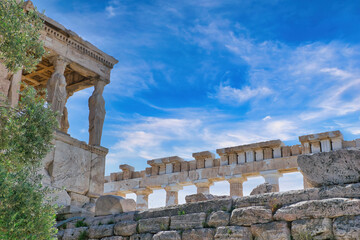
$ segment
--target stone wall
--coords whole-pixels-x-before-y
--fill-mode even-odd
[[[100,217],[89,217],[66,222],[59,222],[59,228],[58,239],[66,240],[79,239],[128,240],[182,240],[238,239],[249,240],[266,240],[270,239],[285,240],[293,239],[297,240],[314,239],[360,239],[360,183],[338,185],[277,193],[271,193],[244,197],[219,199],[149,210],[138,212],[131,212]]]
[[[94,206],[95,199],[103,194],[103,190],[105,167],[105,157],[108,151],[106,148],[95,146],[91,146],[83,142],[73,138],[66,134],[59,131],[55,133],[54,148],[46,157],[43,161],[44,167],[44,177],[43,181],[44,185],[57,189],[56,195],[59,196],[55,203],[65,206],[71,205],[71,209],[63,210],[72,212],[77,211],[81,211],[80,208],[87,204]]]

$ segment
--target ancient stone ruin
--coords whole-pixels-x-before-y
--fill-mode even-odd
[[[83,40],[76,34],[45,15],[41,15],[45,25],[40,35],[47,53],[38,65],[35,71],[31,73],[20,71],[11,75],[1,63],[0,66],[0,95],[7,97],[10,104],[15,107],[19,99],[20,82],[24,82],[34,87],[41,94],[45,88],[48,93],[47,100],[54,111],[59,113],[58,118],[60,128],[55,132],[54,149],[44,160],[44,184],[58,190],[56,203],[65,206],[70,206],[67,211],[81,211],[76,207],[82,207],[87,204],[86,209],[93,212],[96,198],[103,194],[103,189],[105,166],[105,158],[109,150],[101,146],[102,129],[105,116],[104,100],[102,95],[104,86],[110,83],[110,73],[117,60],[103,52],[88,42]],[[88,144],[73,138],[67,133],[69,126],[66,102],[75,92],[94,86],[94,91],[89,100],[89,140]],[[34,8],[30,0],[25,3],[26,8]]]
[[[58,239],[63,240],[94,239],[111,240],[226,240],[286,240],[325,239],[360,240],[360,139],[345,141],[340,131],[335,131],[309,135],[299,137],[300,145],[287,146],[280,140],[275,140],[215,150],[219,157],[209,151],[193,153],[194,160],[188,161],[176,156],[161,158],[148,161],[149,167],[142,171],[135,171],[134,167],[127,165],[120,165],[121,172],[113,173],[109,176],[104,176],[105,160],[108,150],[101,146],[102,129],[105,116],[103,92],[105,85],[110,82],[110,72],[117,60],[101,51],[52,19],[42,16],[46,24],[41,35],[49,55],[44,57],[34,73],[19,72],[12,75],[0,64],[0,92],[7,97],[13,107],[17,104],[21,80],[40,90],[47,89],[48,93],[47,101],[52,104],[53,110],[60,113],[58,120],[60,128],[55,134],[54,149],[44,160],[44,184],[57,190],[57,203],[65,207],[58,213]],[[69,127],[66,100],[76,92],[94,86],[94,91],[89,100],[89,142],[86,143],[73,138],[66,133]],[[279,180],[283,173],[300,172],[304,177],[304,189],[284,192],[279,192]],[[148,196],[156,189],[164,189],[166,193],[166,207],[148,210]],[[230,184],[230,196],[218,197],[209,194],[209,188],[215,182],[227,180]],[[266,183],[257,187],[251,196],[243,196],[243,184],[249,177],[262,176]],[[198,194],[188,197],[186,204],[178,205],[178,191],[189,185],[196,185]],[[137,201],[123,198],[129,193],[136,193]],[[31,8],[31,1],[26,6]]]
[[[299,155],[360,147],[360,139],[352,141],[344,141],[340,131],[334,131],[298,137],[302,145],[286,146],[281,140],[276,140],[232,147],[215,150],[220,157],[216,159],[215,154],[208,151],[193,153],[195,160],[187,161],[177,156],[151,160],[147,163],[152,166],[143,171],[139,172],[134,171],[134,168],[128,165],[120,165],[122,171],[117,173],[113,173],[105,178],[104,193],[126,197],[125,194],[134,193],[137,195],[137,210],[144,210],[148,208],[148,197],[155,189],[165,189],[166,193],[166,206],[169,206],[178,204],[178,192],[183,186],[194,185],[197,187],[197,193],[209,194],[209,187],[218,181],[228,181],[230,185],[230,196],[235,197],[239,197],[243,196],[243,184],[249,177],[260,176],[264,177],[266,183],[270,184],[272,191],[279,192],[279,179],[284,173],[301,172],[297,160]],[[310,185],[304,177],[304,188],[308,188]]]
[[[279,140],[277,140],[216,150],[220,158],[209,152],[193,153],[194,161],[186,161],[178,157],[169,157],[147,161],[151,168],[136,173],[133,167],[126,165],[120,165],[122,172],[110,174],[105,185],[105,195],[97,199],[103,203],[96,205],[97,214],[93,217],[85,217],[71,218],[58,223],[59,231],[58,238],[64,240],[79,239],[80,236],[86,236],[90,239],[115,240],[227,240],[276,240],[337,239],[360,240],[360,139],[345,142],[340,131],[334,131],[298,137],[302,145],[286,146]],[[304,177],[304,189],[284,192],[279,192],[278,181],[282,173],[301,171]],[[242,196],[242,183],[250,176],[263,176],[267,182],[250,196]],[[166,207],[154,209],[147,209],[147,201],[152,189],[166,189]],[[209,194],[209,187],[214,181],[229,180],[231,196],[217,197]],[[178,192],[181,186],[196,184],[198,194],[187,197],[187,203],[179,205],[177,201]],[[136,211],[133,202],[125,202],[125,194],[134,191],[137,195]],[[270,188],[271,193],[261,193],[260,188]]]
[[[331,132],[326,134],[310,135],[301,139],[310,140],[309,151],[314,150],[318,153],[310,153],[294,156],[294,162],[310,183],[318,183],[317,187],[303,189],[284,192],[275,192],[242,197],[237,196],[206,200],[198,198],[198,201],[155,209],[124,212],[116,214],[108,213],[104,216],[76,218],[59,222],[59,229],[58,238],[64,240],[79,239],[80,236],[86,236],[90,239],[115,240],[220,240],[273,240],[291,240],[323,239],[356,240],[360,239],[360,146],[356,144],[359,140],[346,142],[341,141],[341,150],[333,150],[330,137],[330,144],[324,143],[331,148],[323,152],[320,143],[320,148],[311,147],[313,142],[315,146],[327,136],[333,136]],[[252,169],[257,161],[249,162],[237,164],[244,166],[243,170]],[[280,164],[274,164],[282,169],[286,169]],[[334,172],[340,172],[344,175],[334,175]],[[301,168],[304,163],[310,168]],[[174,174],[165,172],[162,176]],[[147,178],[156,178],[160,175],[155,175]],[[191,171],[198,171],[205,168],[199,168]],[[286,161],[284,157],[278,157],[281,159]],[[258,161],[264,163],[266,159]],[[336,185],[332,182],[336,178]],[[338,131],[334,135],[339,136]],[[169,158],[165,163],[169,164]],[[289,169],[295,166],[289,165]],[[122,197],[117,197],[122,201]]]

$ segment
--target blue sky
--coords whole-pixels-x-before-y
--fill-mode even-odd
[[[286,0],[262,1],[238,0],[128,1],[112,0],[108,1],[92,0],[33,0],[34,4],[49,16],[120,61],[112,71],[111,82],[104,92],[107,110],[102,145],[110,149],[107,159],[106,173],[118,171],[118,164],[131,164],[138,170],[144,170],[148,159],[177,155],[190,161],[191,153],[266,140],[280,139],[289,144],[297,144],[299,135],[340,129],[347,141],[360,137],[360,28],[360,1],[328,1]],[[89,89],[75,94],[68,102],[71,136],[87,141],[88,136],[87,129],[87,101],[93,89]],[[299,184],[299,178],[289,176],[288,185],[294,178]]]

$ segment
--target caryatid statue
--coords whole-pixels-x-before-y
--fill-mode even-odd
[[[50,79],[48,80],[47,85],[47,94],[48,92],[47,101],[50,105],[51,103],[51,108],[53,111],[58,113],[57,118],[59,125],[61,124],[61,120],[65,105],[67,99],[66,84],[67,86],[66,80],[64,75],[65,69],[68,63],[65,59],[61,57],[57,57],[54,61],[54,66],[55,70]]]
[[[94,91],[88,102],[89,106],[89,145],[95,145],[100,146],[103,126],[104,121],[106,112],[105,109],[105,101],[103,97],[103,92],[104,88],[107,83],[105,81],[101,80],[97,80],[94,89]]]
[[[63,113],[61,120],[61,123],[60,130],[65,133],[68,133],[68,130],[70,126],[69,124],[68,117],[68,113],[66,105],[67,101],[74,93],[74,92],[69,91],[71,92],[67,92],[67,99],[66,99],[64,108]]]

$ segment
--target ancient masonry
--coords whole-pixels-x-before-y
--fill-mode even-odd
[[[237,240],[296,240],[319,239],[360,240],[360,139],[345,142],[340,131],[327,132],[299,137],[301,145],[286,146],[279,140],[270,141],[221,149],[216,151],[220,158],[208,151],[193,154],[194,161],[185,161],[177,156],[151,160],[147,162],[151,167],[138,173],[130,165],[120,165],[122,172],[104,176],[105,160],[108,150],[101,146],[102,129],[105,116],[105,103],[102,95],[105,85],[110,82],[110,72],[117,60],[101,51],[72,32],[46,16],[42,16],[45,26],[42,32],[42,39],[49,54],[44,57],[34,73],[18,72],[12,75],[0,63],[0,93],[7,98],[12,107],[17,104],[19,97],[20,81],[26,82],[40,91],[46,88],[48,92],[47,100],[55,111],[61,113],[58,119],[60,128],[55,134],[54,149],[44,160],[44,184],[57,190],[57,203],[65,207],[58,213],[58,239],[63,240],[94,239],[111,240]],[[89,142],[86,143],[73,138],[66,133],[69,127],[66,100],[76,92],[93,86],[95,90],[89,100]],[[301,172],[304,177],[304,189],[279,193],[279,179],[284,173]],[[154,189],[166,189],[166,207],[148,210],[148,197]],[[251,196],[242,196],[242,184],[251,176],[263,176],[266,183],[256,188]],[[214,182],[227,180],[230,184],[230,196],[216,197],[209,194],[209,188]],[[178,205],[178,191],[184,186],[194,184],[197,188],[197,195],[186,196],[187,204]],[[128,193],[136,193],[137,201],[123,198]],[[26,1],[25,10],[33,7],[31,1]]]
[[[34,87],[40,92],[46,88],[48,93],[47,101],[51,104],[53,110],[60,113],[58,119],[60,128],[55,134],[55,148],[44,160],[44,184],[59,190],[57,203],[66,206],[83,206],[88,203],[90,210],[93,203],[103,192],[105,165],[105,158],[108,152],[106,148],[100,146],[102,130],[105,114],[105,103],[102,94],[105,85],[110,84],[110,71],[118,61],[82,39],[78,35],[46,16],[42,15],[45,24],[41,34],[47,54],[38,65],[35,71],[31,73],[20,71],[14,74],[9,73],[4,66],[0,63],[0,95],[8,98],[9,103],[13,106],[17,104],[19,97],[20,83],[24,82]],[[94,86],[94,91],[89,100],[89,144],[73,138],[67,134],[69,127],[66,102],[74,93]],[[32,2],[28,0],[25,4],[24,9],[34,8]]]
[[[297,156],[296,162],[305,177],[314,187],[296,191],[266,193],[243,197],[226,197],[208,200],[193,201],[186,204],[142,211],[129,211],[129,205],[122,197],[109,195],[100,197],[96,204],[96,216],[71,218],[58,223],[58,240],[75,240],[85,236],[89,239],[116,240],[257,240],[306,240],[315,239],[360,240],[360,149],[355,142],[347,142],[349,145],[348,149],[333,150],[329,152],[310,153]],[[314,136],[308,136],[307,140],[315,140]],[[241,164],[251,166],[256,162]],[[197,196],[206,195],[200,192]],[[317,146],[316,140],[314,146]]]
[[[137,210],[146,210],[148,207],[148,196],[156,189],[165,189],[166,193],[166,206],[169,206],[178,204],[178,192],[183,186],[194,185],[197,187],[197,193],[209,193],[209,188],[214,182],[227,180],[230,184],[230,196],[235,197],[239,197],[243,196],[243,191],[242,186],[248,177],[259,176],[264,177],[266,183],[274,185],[273,191],[279,191],[279,179],[284,173],[301,172],[297,162],[298,156],[303,154],[316,153],[349,148],[360,147],[360,139],[352,141],[344,141],[342,134],[338,131],[315,134],[298,137],[302,145],[286,146],[280,140],[276,140],[220,149],[216,151],[221,158],[216,158],[214,154],[208,151],[195,153],[192,156],[196,159],[192,161],[185,161],[181,158],[176,156],[147,161],[150,166],[145,171],[137,172],[130,165],[119,165],[123,172],[113,173],[105,179],[105,194],[117,195],[124,197],[128,193],[135,193],[137,196]],[[304,177],[304,188],[311,187]]]

